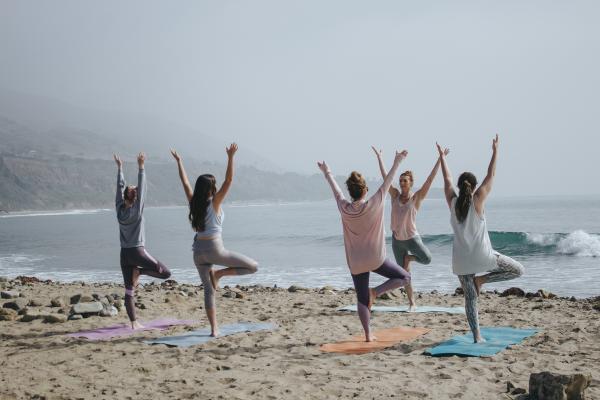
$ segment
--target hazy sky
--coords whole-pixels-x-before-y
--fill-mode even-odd
[[[470,169],[482,180],[488,163],[493,135],[500,132],[501,140],[496,191],[497,195],[576,193],[600,193],[596,161],[600,144],[600,4],[596,1],[371,1],[143,1],[0,1],[0,87],[55,98],[86,107],[150,113],[188,125],[224,142],[239,141],[240,149],[250,148],[287,170],[313,173],[318,159],[326,159],[335,173],[346,174],[353,168],[375,177],[378,172],[370,144],[382,147],[389,165],[394,149],[408,148],[410,154],[403,167],[413,169],[420,184],[437,158],[433,144],[438,140],[452,149],[448,160],[454,174]]]

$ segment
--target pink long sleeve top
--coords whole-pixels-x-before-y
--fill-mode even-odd
[[[350,272],[354,275],[375,270],[382,265],[386,257],[385,235],[384,228],[384,199],[392,182],[397,167],[396,163],[388,174],[381,187],[369,199],[352,202],[346,200],[341,190],[333,178],[332,174],[328,171],[325,176],[333,191],[341,216],[346,257]]]

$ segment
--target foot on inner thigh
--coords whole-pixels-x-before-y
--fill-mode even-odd
[[[370,288],[369,291],[369,299],[368,308],[370,312],[377,296],[377,293],[375,289],[374,288]]]
[[[477,295],[479,296],[480,294],[481,288],[482,286],[485,282],[485,277],[483,276],[476,276],[472,279],[474,279],[474,283]]]
[[[136,267],[134,267],[132,272],[132,276],[133,284],[134,289],[137,289],[139,285],[140,269]]]
[[[217,291],[218,289],[218,282],[220,278],[219,274],[218,276],[218,271],[215,271],[212,267],[209,271],[210,281],[211,285],[213,288],[213,290]]]

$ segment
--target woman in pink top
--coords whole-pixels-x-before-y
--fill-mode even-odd
[[[396,153],[393,165],[383,183],[376,193],[367,199],[368,188],[362,175],[355,171],[352,172],[346,183],[352,202],[346,200],[341,190],[335,181],[328,166],[324,161],[317,164],[332,188],[341,216],[343,228],[346,256],[356,291],[358,303],[357,304],[358,314],[365,333],[366,341],[372,341],[376,339],[371,333],[369,325],[371,305],[376,297],[386,292],[410,284],[410,275],[399,266],[386,258],[385,241],[383,224],[384,210],[384,199],[400,163],[406,157],[407,152]],[[369,289],[369,273],[372,271],[386,277],[387,281],[373,289]]]
[[[410,262],[414,261],[426,265],[431,262],[431,253],[424,244],[416,228],[416,216],[422,202],[426,197],[440,166],[440,158],[438,157],[435,166],[421,188],[413,193],[412,188],[414,183],[412,171],[406,171],[400,175],[399,184],[400,190],[390,185],[389,190],[391,198],[392,209],[391,213],[392,247],[396,261],[400,265],[410,273]],[[409,304],[409,311],[415,311],[416,305],[412,286],[410,282],[406,287]],[[387,176],[382,157],[382,151],[372,147],[377,157],[381,174],[384,180]],[[445,156],[449,153],[449,149],[445,149]]]

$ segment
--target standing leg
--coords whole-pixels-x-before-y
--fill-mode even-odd
[[[219,335],[216,314],[215,296],[213,287],[211,281],[210,275],[213,265],[209,263],[202,263],[203,260],[201,255],[195,255],[194,260],[203,285],[204,295],[204,301],[205,311],[211,327],[211,336],[215,337]]]
[[[369,286],[369,272],[359,274],[352,274],[352,277],[357,297],[357,310],[365,335],[366,341],[368,342],[376,340],[376,338],[370,334],[370,311],[368,307],[370,295]]]
[[[396,261],[406,272],[410,274],[410,265],[411,257],[408,252],[407,241],[403,241],[397,240],[392,236],[392,247]],[[413,290],[411,283],[405,284],[405,288],[409,302],[409,311],[413,311],[416,307]]]
[[[132,263],[130,255],[132,249],[121,249],[120,261],[125,287],[125,292],[124,301],[127,314],[131,323],[132,330],[143,327],[136,319],[135,306],[134,300],[135,296],[135,286],[134,277],[137,266]]]
[[[486,341],[481,337],[478,317],[477,298],[477,294],[474,279],[474,274],[470,274],[468,275],[458,275],[465,297],[465,308],[468,322],[474,337],[474,342],[478,343]]]
[[[477,293],[479,294],[481,286],[485,283],[492,282],[497,282],[511,280],[520,277],[524,272],[524,268],[522,264],[515,260],[498,252],[495,253],[497,260],[497,267],[493,270],[486,274],[475,278]]]

